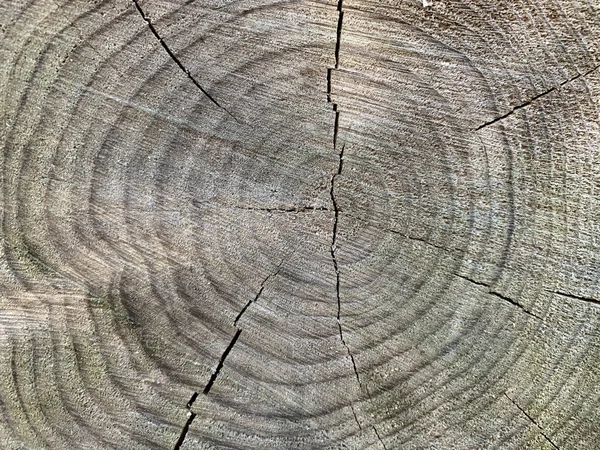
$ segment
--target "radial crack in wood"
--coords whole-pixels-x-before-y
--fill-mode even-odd
[[[504,394],[508,400],[522,412],[533,424],[539,429],[540,433],[548,443],[550,443],[556,450],[560,450],[558,446],[550,439],[538,423],[521,407],[511,398],[507,395],[509,394],[504,393]]]
[[[216,106],[224,111],[235,120],[237,120],[230,111],[225,108],[218,102],[205,90],[191,73],[174,53],[159,34],[149,18],[142,9],[138,1],[139,0],[131,0],[135,6],[140,15],[146,23],[152,33],[170,57],[200,91]]]
[[[0,2],[0,447],[8,449],[311,449],[596,449],[600,440],[600,377],[599,252],[600,16],[593,1],[396,0],[269,1],[17,0]]]

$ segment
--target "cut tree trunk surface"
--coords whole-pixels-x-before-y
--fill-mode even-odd
[[[236,1],[214,0],[1,0],[0,5],[0,143],[1,147],[0,346],[0,449],[492,449],[598,449],[600,443],[600,4],[595,0],[444,0]]]

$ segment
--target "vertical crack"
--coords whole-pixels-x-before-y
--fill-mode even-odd
[[[337,239],[339,220],[339,209],[335,195],[335,181],[337,176],[341,175],[343,166],[344,145],[343,144],[339,154],[338,171],[331,176],[331,184],[330,195],[334,212],[334,221],[332,233],[332,241],[330,251],[333,265],[336,276],[336,287],[337,313],[336,317],[337,321],[340,340],[346,349],[349,358],[352,364],[355,375],[360,387],[362,387],[358,370],[353,356],[343,334],[343,329],[341,321],[341,305],[340,282],[340,272],[336,254],[337,246]],[[336,112],[336,119],[339,115],[339,112]],[[334,149],[336,143],[334,138]]]
[[[334,214],[334,222],[332,232],[332,239],[330,252],[333,265],[336,276],[337,322],[340,341],[346,350],[348,358],[351,362],[355,376],[361,391],[365,389],[368,398],[371,399],[371,395],[368,388],[362,384],[355,359],[344,337],[341,316],[340,270],[336,254],[339,222],[340,209],[336,199],[335,186],[337,177],[342,174],[343,168],[345,144],[342,144],[338,154],[338,164],[337,171],[332,174],[330,181],[330,196]],[[332,101],[332,76],[334,70],[339,70],[340,64],[340,52],[344,13],[343,8],[343,0],[338,0],[337,6],[338,18],[336,34],[335,55],[335,61],[334,68],[327,68],[327,102],[332,105],[332,109],[335,113],[333,135],[333,148],[336,153],[339,147],[338,142],[338,136],[340,120],[340,112],[337,103]],[[351,410],[358,427],[362,432],[363,428],[359,420],[353,403],[350,403]],[[388,450],[374,425],[371,425],[384,450]]]
[[[331,103],[331,82],[332,68],[328,68],[327,71],[327,102],[330,103]]]
[[[533,423],[539,430],[541,434],[546,440],[548,442],[557,450],[560,450],[558,446],[546,435],[544,431],[538,423],[522,408],[510,397],[505,393],[504,394],[509,401],[514,405]]]
[[[343,20],[343,0],[338,0],[337,8],[338,14],[337,32],[337,36],[335,50],[335,69],[339,69],[339,55],[341,43],[342,26]]]
[[[132,0],[138,12],[148,26],[150,30],[155,37],[169,56],[186,75],[191,81],[212,103],[225,112],[237,122],[240,123],[234,115],[229,110],[224,107],[213,97],[210,94],[206,89],[204,89],[196,79],[177,57],[157,31],[149,17],[145,13],[137,0]]]
[[[333,140],[333,146],[335,151],[337,148],[337,141],[339,126],[339,122],[340,112],[338,111],[337,104],[333,103],[333,110],[335,113],[334,127]],[[339,165],[337,175],[340,175],[342,171],[343,157],[343,145],[339,157]]]
[[[334,222],[332,232],[332,239],[330,251],[332,261],[336,277],[336,289],[337,311],[336,317],[340,341],[346,350],[348,358],[351,361],[354,373],[360,388],[362,389],[362,385],[356,363],[349,346],[344,337],[343,329],[341,319],[340,271],[336,253],[340,210],[335,193],[335,186],[336,178],[342,174],[343,166],[345,144],[342,144],[338,154],[338,164],[337,171],[332,174],[330,181],[330,196],[333,207],[334,215]],[[338,147],[338,136],[340,117],[340,112],[336,103],[332,102],[331,96],[332,86],[332,71],[339,69],[339,60],[343,19],[343,0],[338,0],[337,8],[338,16],[335,51],[335,63],[334,68],[327,68],[327,102],[332,104],[332,108],[335,114],[333,136],[333,148],[337,153]],[[360,430],[363,429],[358,418],[353,404],[350,404],[354,418]]]
[[[330,250],[332,261],[336,275],[337,319],[340,339],[348,351],[353,363],[353,366],[356,367],[350,353],[343,336],[343,332],[341,324],[341,307],[340,284],[340,272],[336,254],[337,246],[337,236],[339,220],[339,209],[335,194],[335,182],[337,177],[342,174],[343,166],[344,144],[338,154],[338,164],[337,171],[332,174],[330,181],[330,196],[333,207],[334,215],[334,221],[332,233],[332,240]],[[342,0],[339,0],[337,5],[338,15],[337,38],[335,50],[335,69],[339,68],[339,53],[341,37],[342,22],[343,18],[342,11]],[[340,113],[336,103],[332,103],[332,107],[335,114],[335,118],[333,136],[333,145],[334,151],[337,151],[337,138],[338,134]],[[328,101],[331,102],[330,94],[331,92],[331,74],[334,69],[329,68],[327,72],[328,92]]]

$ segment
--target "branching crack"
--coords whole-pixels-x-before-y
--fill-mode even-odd
[[[271,273],[261,282],[260,287],[258,292],[254,298],[249,300],[236,317],[234,321],[234,326],[237,327],[238,322],[243,315],[251,304],[257,302],[261,295],[264,289],[266,284],[270,278],[274,277],[280,272],[282,264],[283,264],[283,260],[276,268],[275,272]]]
[[[237,122],[240,123],[234,115],[229,110],[224,107],[205,90],[191,73],[176,56],[157,31],[149,17],[145,13],[137,0],[132,0],[138,12],[148,26],[150,30],[155,37],[169,56],[186,75],[191,81],[212,103],[225,112]]]
[[[544,291],[564,297],[568,298],[582,301],[590,303],[597,305],[600,305],[600,300],[590,297],[579,296],[559,291],[552,291],[544,289],[546,290]]]
[[[471,283],[480,286],[486,287],[488,291],[488,294],[492,295],[505,301],[519,308],[524,312],[529,315],[537,319],[542,320],[540,317],[526,309],[525,307],[516,301],[497,292],[491,289],[491,287],[488,283],[479,282],[465,276],[455,273],[454,275]]]
[[[560,450],[558,446],[546,435],[544,431],[538,423],[522,408],[511,398],[505,393],[504,394],[509,401],[514,405],[533,423],[539,430],[541,434],[556,450]]]
[[[173,449],[174,450],[179,450],[185,439],[192,423],[196,416],[196,414],[190,411],[189,413],[188,411],[188,418],[185,424],[184,425],[179,437]]]
[[[533,97],[529,100],[517,106],[513,107],[510,111],[505,114],[500,116],[477,127],[476,130],[477,131],[494,124],[499,121],[504,119],[511,115],[517,111],[528,106],[537,100],[553,92],[558,90],[562,87],[578,79],[586,76],[600,68],[600,65],[598,65],[583,73],[579,73],[579,74],[573,77],[562,82],[557,86],[555,86]]]
[[[204,389],[203,392],[204,395],[208,395],[223,366],[226,359],[229,354],[233,348],[240,335],[242,331],[241,329],[238,329],[230,342],[228,346],[225,350],[220,359],[216,369],[213,373],[208,383]]]

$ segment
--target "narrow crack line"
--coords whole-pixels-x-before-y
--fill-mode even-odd
[[[300,213],[314,211],[330,211],[330,208],[322,206],[308,206],[302,205],[304,206],[278,207],[252,207],[234,206],[235,209],[239,209],[251,211],[258,211],[282,213]]]
[[[599,69],[600,65],[598,65],[583,73],[579,73],[579,74],[573,77],[562,82],[557,86],[555,86],[535,96],[523,103],[517,106],[513,107],[510,111],[505,114],[491,120],[477,127],[474,131],[478,131],[484,128],[494,124],[499,121],[503,120],[517,111],[530,105],[537,100],[551,93],[580,78],[585,77],[591,73]]]
[[[191,81],[212,103],[225,112],[237,122],[240,123],[236,117],[227,109],[223,106],[205,90],[191,73],[176,56],[157,31],[149,17],[145,13],[137,0],[132,0],[138,12],[148,26],[150,30],[155,37],[169,56],[186,75]]]
[[[353,404],[352,403],[350,404],[351,408],[355,421],[357,424],[359,428],[359,430],[362,430],[362,426],[359,421]]]
[[[386,228],[382,228],[383,231],[389,232],[393,234],[396,234],[410,240],[422,243],[440,250],[444,251],[448,253],[452,253],[454,251],[463,252],[463,253],[467,251],[463,249],[455,248],[450,249],[436,244],[421,238],[414,237],[401,232],[397,230]]]
[[[225,208],[250,211],[258,211],[272,213],[270,212],[279,213],[302,213],[316,211],[316,212],[325,211],[332,211],[328,206],[306,205],[289,205],[265,207],[246,206],[223,204],[209,200],[202,200],[192,199],[191,202],[192,206],[200,209],[205,208]]]
[[[568,298],[582,301],[590,303],[597,305],[600,305],[600,300],[590,297],[579,296],[560,291],[553,291],[545,289],[543,291],[557,295]]]
[[[339,114],[340,116],[337,106],[337,104],[333,103],[333,110],[335,113],[334,127],[333,138],[333,147],[335,151],[337,148],[337,139],[339,127]]]
[[[189,411],[191,409],[199,394],[197,393],[199,392],[194,392],[191,397],[187,404],[186,403],[186,407]]]
[[[519,308],[524,312],[529,315],[539,320],[542,320],[542,318],[533,313],[528,310],[522,305],[516,301],[497,292],[489,290],[489,294],[490,294],[508,302],[509,303]]]
[[[343,330],[341,322],[341,306],[340,283],[340,272],[336,254],[337,246],[337,236],[339,220],[339,209],[335,195],[335,181],[338,176],[342,174],[343,164],[344,145],[343,144],[339,155],[339,159],[337,172],[332,175],[331,180],[331,186],[330,195],[333,206],[334,214],[334,221],[332,235],[332,241],[330,251],[336,277],[336,288],[337,310],[336,316],[340,339],[346,349],[353,366],[355,374],[360,386],[360,380],[356,364],[349,347],[346,342],[343,335]]]
[[[477,127],[476,130],[477,131],[494,124],[508,117],[517,111],[528,106],[535,101],[544,96],[556,90],[558,87],[552,87],[546,91],[533,97],[529,100],[517,106],[513,107],[510,111],[503,115],[495,118]]]
[[[338,226],[340,209],[337,203],[335,192],[335,182],[337,177],[342,174],[343,162],[343,158],[344,150],[345,146],[343,145],[339,155],[338,171],[331,176],[330,196],[333,208],[334,214],[334,220],[332,236],[331,253],[336,273],[340,274],[335,253],[336,251]]]
[[[228,346],[222,355],[220,359],[216,369],[213,373],[208,383],[204,389],[203,392],[204,395],[208,395],[223,366],[226,359],[229,354],[234,346],[240,335],[242,331],[241,329],[238,329],[232,339]]]
[[[186,437],[190,427],[196,416],[196,414],[190,411],[189,413],[188,411],[188,418],[173,449],[174,450],[179,450],[181,447]]]
[[[385,450],[387,450],[387,448],[382,439],[376,427],[373,425],[372,427],[381,445],[384,449]]]
[[[342,25],[343,21],[343,0],[338,0],[337,8],[338,14],[338,20],[336,33],[337,37],[336,39],[335,54],[335,69],[339,69],[339,56],[341,44]]]
[[[560,450],[559,448],[545,433],[541,426],[522,408],[510,397],[505,393],[504,394],[509,401],[514,405],[537,427],[542,435],[556,450]]]
[[[485,287],[489,289],[490,287],[490,285],[486,283],[482,282],[479,282],[460,274],[456,273],[454,275],[471,283],[476,285]]]
[[[343,168],[344,156],[345,144],[343,144],[339,154],[339,161],[338,170],[336,175],[341,175],[342,173]],[[339,212],[339,207],[338,210]]]
[[[354,358],[350,351],[349,347],[343,339],[342,341],[347,350],[349,358],[350,358],[356,378],[360,388],[362,388],[362,384],[360,378],[356,363]]]
[[[328,68],[327,71],[327,102],[330,103],[331,103],[331,84],[332,68]]]
[[[265,288],[262,284],[259,291],[254,298],[249,300],[236,317],[234,321],[234,326],[237,327],[237,324],[240,319],[246,311],[250,305],[258,300],[264,289]]]
[[[252,303],[257,301],[261,295],[269,279],[276,276],[280,272],[284,262],[288,258],[284,257],[277,266],[275,271],[267,275],[260,284],[260,288],[256,296],[245,305],[234,321],[234,325],[237,329],[235,334],[227,347],[221,356],[217,366],[215,370],[212,374],[207,384],[203,390],[203,395],[208,395],[212,387],[224,365],[225,361],[235,345],[243,329],[237,327],[237,323],[247,309]],[[174,450],[178,450],[182,444],[184,440],[190,425],[196,416],[196,414],[192,412],[191,409],[198,396],[198,392],[194,392],[187,404],[186,408],[191,411],[188,413],[188,420],[174,449]]]
[[[599,69],[600,69],[600,64],[593,67],[587,71],[583,73],[579,73],[579,74],[565,81],[560,83],[561,87],[580,78],[584,78],[593,72]]]
[[[503,300],[517,307],[527,314],[539,320],[543,320],[542,318],[526,309],[523,305],[516,301],[511,298],[504,296],[506,295],[501,294],[496,291],[492,290],[490,285],[486,283],[476,281],[472,279],[462,275],[454,273],[454,275],[469,282],[478,286],[487,287],[487,293]]]
[[[280,271],[282,265],[284,261],[282,260],[273,273],[268,274],[264,280],[260,283],[260,287],[258,292],[254,298],[249,300],[237,316],[234,321],[234,326],[237,327],[237,323],[246,311],[251,304],[257,302],[260,297],[261,296],[266,284],[270,278],[275,277]]]

